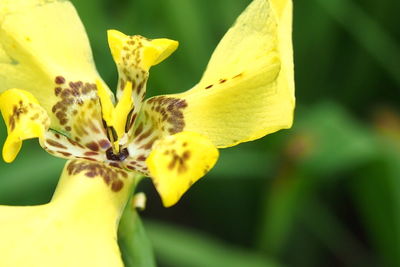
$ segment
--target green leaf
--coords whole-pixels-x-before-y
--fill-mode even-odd
[[[384,266],[400,266],[400,254],[398,253],[400,249],[400,183],[400,170],[399,166],[400,158],[400,154],[393,150],[393,145],[389,147],[382,143],[383,152],[387,153],[378,160],[362,169],[351,183],[352,196],[359,212],[361,219],[370,242],[379,255]]]
[[[46,152],[41,148],[36,140],[25,140],[23,147],[16,159],[12,164],[5,163],[0,159],[1,178],[0,176],[0,203],[3,205],[27,205],[42,204],[48,202],[52,195],[66,160],[54,157]]]
[[[395,38],[388,33],[375,19],[365,12],[363,10],[355,1],[341,0],[330,1],[326,0],[316,0],[323,8],[347,30],[360,45],[366,49],[381,67],[387,71],[398,85],[400,85],[400,76],[397,74],[400,67],[400,49]]]
[[[124,211],[123,215],[122,215],[118,231],[118,241],[122,255],[123,260],[126,267],[156,267],[152,247],[137,211],[128,204]]]
[[[324,175],[341,172],[361,165],[373,159],[378,155],[379,149],[379,145],[376,138],[369,129],[356,120],[341,106],[332,102],[323,102],[307,110],[303,110],[303,116],[299,118],[292,134],[294,139],[298,136],[306,138],[305,142],[305,152],[299,160],[299,167],[303,168],[309,172],[318,175]]]
[[[181,267],[223,267],[227,266],[232,267],[271,267],[279,265],[265,256],[226,244],[200,233],[195,232],[181,227],[176,227],[169,225],[155,222],[146,221],[146,225],[151,239],[154,245],[155,252],[159,261],[168,266]]]
[[[260,151],[253,149],[247,149],[242,147],[241,149],[237,149],[236,147],[220,150],[220,156],[216,166],[212,169],[210,174],[217,179],[247,179],[256,178],[260,179],[260,177],[264,179],[265,173],[270,173],[273,171],[274,163],[275,163],[273,155],[272,155],[265,151]],[[238,158],[242,159],[238,165]],[[242,167],[246,165],[246,168]]]
[[[326,102],[315,106],[307,111],[303,109],[303,116],[298,119],[287,148],[283,158],[282,166],[278,173],[276,181],[265,193],[266,197],[262,218],[260,225],[259,247],[275,256],[281,253],[305,204],[323,186],[336,181],[344,176],[338,174],[347,171],[351,171],[358,167],[368,163],[375,159],[379,154],[379,144],[374,136],[362,125],[355,120],[341,107],[332,103]]]
[[[374,259],[360,241],[356,239],[356,237],[332,212],[328,207],[321,203],[321,200],[312,197],[307,203],[305,208],[300,215],[302,223],[306,226],[308,231],[310,232],[321,242],[341,261],[351,266],[370,266],[373,262]],[[343,244],[347,244],[344,247]]]

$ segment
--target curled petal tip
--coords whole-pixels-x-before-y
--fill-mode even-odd
[[[30,93],[26,91],[18,89],[8,89],[0,95],[0,109],[7,127],[8,136],[4,144],[2,153],[5,161],[9,163],[14,160],[20,150],[23,140],[38,137],[41,141],[50,124],[50,120],[46,112],[43,107],[41,107],[35,97]]]
[[[168,57],[178,48],[179,44],[179,42],[177,41],[164,38],[160,38],[162,39],[155,39],[151,41],[151,44],[157,51],[154,62],[152,64],[153,66],[158,64],[164,60]]]
[[[22,141],[20,140],[15,140],[15,138],[10,138],[10,136],[8,136],[5,142],[3,147],[2,154],[3,158],[6,163],[10,163],[14,161],[20,150],[22,146]]]
[[[107,31],[107,33],[108,41],[111,52],[114,59],[117,62],[121,56],[121,52],[126,38],[127,38],[127,36],[121,32],[113,29],[111,29]]]

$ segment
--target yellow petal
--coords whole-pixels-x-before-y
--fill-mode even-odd
[[[132,84],[130,81],[126,81],[124,89],[122,95],[117,104],[115,107],[114,112],[115,128],[120,139],[122,137],[125,132],[128,116],[133,107],[132,94]]]
[[[188,189],[194,183],[207,173],[215,164],[219,155],[218,151],[212,143],[206,138],[199,134],[191,132],[183,132],[169,136],[156,142],[152,151],[146,161],[151,177],[162,199],[164,206],[168,207],[174,205]]]
[[[117,241],[117,228],[123,210],[131,194],[135,179],[132,174],[95,162],[73,160],[66,164],[55,193],[50,203],[44,205],[25,207],[0,206],[0,249],[1,253],[0,266],[5,267],[23,266],[38,267],[60,267],[81,266],[116,267],[123,265]]]
[[[161,39],[154,39],[149,41],[148,47],[145,48],[143,52],[143,60],[142,65],[144,69],[149,69],[150,67],[158,64],[164,60],[168,57],[176,50],[178,46],[178,42],[176,41],[164,38],[159,38]]]
[[[7,126],[8,135],[3,148],[3,157],[6,162],[12,162],[20,150],[23,140],[38,137],[42,144],[45,132],[48,129],[50,122],[49,118],[45,110],[40,106],[35,98],[31,93],[17,89],[11,89],[4,92],[0,95],[0,107],[2,115]]]
[[[146,92],[146,84],[150,67],[156,65],[162,61],[175,51],[178,46],[178,42],[167,39],[157,39],[151,40],[138,35],[130,36],[124,34],[116,30],[108,30],[108,41],[113,58],[117,66],[119,77],[117,91],[117,99],[122,99],[124,89],[127,82],[132,83],[132,90],[133,108],[126,126],[127,129],[131,129],[134,124],[135,120],[140,109]]]
[[[0,92],[12,88],[20,88],[31,92],[48,113],[51,119],[52,127],[67,134],[72,126],[74,110],[78,109],[80,104],[96,98],[95,81],[100,79],[93,62],[92,54],[86,33],[75,9],[69,1],[19,0],[0,0],[0,44],[2,48],[0,54]]]
[[[226,34],[216,49],[201,80],[197,86],[182,97],[188,101],[188,108],[183,111],[186,124],[185,130],[198,131],[206,135],[219,147],[231,146],[241,142],[250,141],[284,128],[291,128],[295,103],[294,92],[293,59],[291,43],[291,22],[292,4],[290,0],[281,1],[277,9],[277,1],[255,0],[250,5],[237,20],[235,24]]]
[[[101,103],[102,115],[103,119],[107,122],[106,123],[112,124],[112,121],[114,106],[109,93],[105,87],[104,87],[100,81],[96,81],[96,84],[99,98]]]
[[[214,52],[200,82],[192,89],[184,93],[163,97],[181,100],[174,103],[180,103],[179,113],[172,113],[166,124],[179,121],[179,130],[197,132],[206,136],[218,147],[226,147],[253,140],[278,130],[291,127],[293,119],[293,112],[295,104],[294,87],[293,61],[291,37],[292,2],[288,0],[254,0],[247,9],[243,12],[234,25],[225,35]],[[147,101],[142,109],[162,121],[163,114],[153,108],[155,102],[159,102],[160,96]]]
[[[135,67],[145,71],[149,71],[150,67],[158,64],[165,59],[176,50],[178,46],[178,42],[170,39],[163,38],[151,40],[138,35],[130,36],[124,34],[116,30],[108,30],[108,40],[111,52],[118,68],[128,67],[131,63]],[[133,55],[127,57],[128,53],[127,51]]]

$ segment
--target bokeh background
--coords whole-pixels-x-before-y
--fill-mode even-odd
[[[153,246],[159,266],[175,267],[276,266],[400,266],[400,58],[399,1],[351,0],[302,0],[294,2],[294,39],[297,107],[294,127],[265,137],[260,140],[223,150],[217,166],[204,178],[194,185],[177,205],[168,209],[164,209],[150,181],[145,181],[140,187],[148,196],[147,209],[140,213]],[[117,82],[117,73],[107,46],[105,29],[114,28],[129,34],[140,34],[150,38],[166,37],[180,41],[180,48],[166,61],[152,69],[148,89],[149,95],[179,92],[188,89],[199,80],[209,58],[218,41],[250,0],[74,0],[75,4],[88,32],[99,71],[112,88]],[[45,203],[49,200],[57,182],[64,160],[54,158],[41,150],[35,139],[24,143],[23,151],[12,165],[0,162],[0,203],[18,205]],[[5,141],[6,130],[1,123],[0,138]]]

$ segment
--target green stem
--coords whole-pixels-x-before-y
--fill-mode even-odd
[[[118,241],[120,248],[123,260],[126,267],[154,267],[156,266],[152,247],[139,216],[135,208],[130,204],[132,199],[131,197],[125,208],[122,216],[120,222],[118,230]],[[136,181],[135,187],[143,177],[136,177],[135,181]]]

